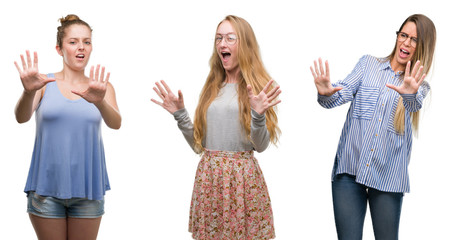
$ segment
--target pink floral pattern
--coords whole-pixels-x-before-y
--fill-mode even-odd
[[[192,234],[193,238],[199,240],[258,240],[271,239],[275,238],[273,222],[273,216],[270,199],[263,175],[257,161],[253,155],[253,151],[239,152],[213,151],[205,151],[199,164],[196,175],[190,210],[189,230]]]

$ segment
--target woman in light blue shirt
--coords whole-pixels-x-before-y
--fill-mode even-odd
[[[75,15],[70,15],[60,19],[61,25],[58,29],[56,50],[63,60],[63,67],[62,71],[45,75],[38,72],[38,54],[34,53],[33,60],[28,50],[25,57],[21,56],[22,67],[15,62],[24,90],[15,110],[16,119],[20,123],[28,122],[35,111],[36,121],[36,138],[25,190],[28,195],[28,212],[38,239],[96,239],[101,219],[104,212],[104,194],[110,187],[106,167],[101,130],[102,118],[108,127],[118,129],[121,125],[121,116],[118,110],[114,89],[109,82],[109,73],[105,74],[105,68],[91,67],[89,78],[84,73],[92,50],[91,27]]]
[[[429,84],[424,80],[431,67],[435,47],[436,31],[433,22],[425,15],[415,14],[406,19],[397,32],[396,44],[391,54],[385,58],[378,58],[367,55],[361,58],[352,72],[343,80],[331,84],[328,61],[324,70],[321,58],[311,69],[318,92],[318,102],[322,107],[331,108],[350,102],[351,103],[341,135],[332,172],[332,187],[334,212],[338,239],[362,239],[363,225],[368,201],[370,208],[375,238],[384,240],[398,239],[398,233],[403,194],[409,191],[408,165],[410,160],[413,132],[418,130],[419,111],[430,88]]]

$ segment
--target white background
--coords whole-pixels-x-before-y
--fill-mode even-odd
[[[152,89],[154,82],[164,78],[174,90],[182,89],[187,109],[193,115],[198,99],[198,95],[209,71],[208,62],[213,49],[213,40],[217,24],[230,13],[244,18],[252,25],[260,45],[264,63],[272,77],[280,84],[283,91],[279,108],[279,125],[283,132],[278,148],[273,146],[257,157],[265,176],[272,201],[277,239],[336,239],[331,196],[330,174],[340,134],[349,105],[331,110],[322,109],[316,102],[316,91],[309,68],[315,58],[322,57],[329,60],[333,82],[343,78],[351,71],[361,56],[368,54],[380,57],[389,55],[395,43],[395,32],[408,16],[415,13],[423,13],[433,20],[437,29],[437,42],[433,74],[431,79],[432,93],[423,115],[419,138],[414,140],[410,167],[411,193],[405,195],[402,211],[400,234],[401,239],[449,239],[450,212],[449,195],[449,108],[447,103],[450,80],[447,75],[450,38],[450,19],[443,1],[307,1],[303,2],[291,1],[135,1],[45,1],[9,1],[0,7],[1,36],[0,40],[1,54],[0,135],[0,239],[36,239],[26,211],[26,198],[23,192],[30,162],[34,139],[35,117],[26,124],[18,124],[14,117],[14,107],[22,91],[22,86],[14,64],[27,49],[38,52],[40,73],[61,71],[62,60],[55,50],[57,19],[71,13],[77,14],[92,26],[94,51],[89,64],[103,64],[111,74],[110,82],[114,85],[123,121],[121,129],[116,131],[103,126],[103,135],[112,190],[106,193],[106,213],[103,218],[98,239],[191,239],[187,230],[191,193],[196,169],[199,158],[187,145],[171,115],[149,100],[157,97]],[[364,239],[374,239],[368,212],[364,232]]]

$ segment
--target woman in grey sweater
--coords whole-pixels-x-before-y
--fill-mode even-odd
[[[202,155],[196,175],[190,210],[189,230],[194,239],[271,239],[275,237],[271,204],[264,178],[257,161],[253,155],[253,150],[263,152],[271,142],[276,144],[280,131],[277,125],[277,117],[273,107],[281,101],[277,98],[281,91],[264,69],[255,35],[250,25],[244,19],[230,15],[220,22],[217,28],[213,53],[210,62],[211,69],[200,96],[193,124],[184,106],[182,91],[175,95],[163,80],[153,88],[162,101],[151,100],[170,112],[178,122],[178,126],[194,151]]]

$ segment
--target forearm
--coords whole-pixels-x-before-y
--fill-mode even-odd
[[[177,111],[173,114],[174,117],[177,122],[178,127],[182,133],[188,143],[193,150],[195,151],[194,146],[194,127],[192,122],[186,109],[184,108]]]
[[[401,94],[405,108],[408,112],[416,112],[420,110],[422,108],[423,102],[425,98],[430,90],[430,85],[426,82],[424,82],[420,88],[419,88],[417,93],[413,94]]]
[[[100,112],[103,119],[107,126],[113,129],[119,129],[121,126],[121,116],[119,110],[115,108],[105,100],[103,100],[99,103],[94,105],[98,108]]]
[[[266,121],[265,114],[258,114],[256,111],[252,110],[251,115],[252,115],[251,128],[251,138],[253,143],[254,149],[258,152],[263,152],[268,146],[270,142],[270,134],[267,129],[266,125]]]
[[[24,91],[23,92],[15,107],[15,116],[18,123],[24,123],[30,120],[31,116],[33,115],[34,107],[34,100],[36,96],[36,92],[26,93],[28,92]]]

